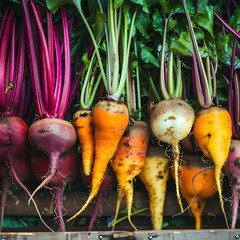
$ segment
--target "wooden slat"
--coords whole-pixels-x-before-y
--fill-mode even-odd
[[[15,195],[8,196],[7,202],[5,210],[5,216],[36,216],[37,214],[32,203],[29,207],[27,203],[28,199],[26,194],[20,192]],[[67,212],[65,216],[71,216],[77,212],[82,205],[86,200],[88,196],[88,192],[86,191],[84,192],[65,192],[63,204]],[[52,200],[52,196],[48,190],[44,190],[37,193],[34,198],[42,215],[45,216],[54,216],[54,206]],[[105,196],[102,206],[102,216],[113,216],[115,211],[116,197],[117,194],[116,191],[108,191]],[[164,216],[171,216],[175,215],[179,213],[179,208],[176,200],[175,193],[169,191],[166,195],[164,211]],[[208,199],[205,210],[204,215],[208,215],[213,216],[221,215],[221,211],[218,202],[218,196],[214,196],[212,199]],[[141,209],[142,208],[148,207],[148,197],[147,192],[143,191],[135,191],[134,196],[134,203],[138,205]],[[87,216],[92,215],[94,199],[89,206],[82,214],[82,216]],[[139,214],[138,216],[145,216],[151,214],[147,211]],[[189,211],[187,211],[181,215],[189,215]],[[122,209],[126,207],[124,201],[122,204]]]

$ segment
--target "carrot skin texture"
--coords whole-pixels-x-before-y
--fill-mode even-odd
[[[219,198],[222,210],[227,226],[228,226],[228,222],[226,214],[224,208],[224,204],[222,194],[221,178],[222,174],[222,169],[227,159],[229,151],[232,134],[232,124],[230,115],[227,110],[222,107],[218,106],[213,106],[206,109],[200,110],[196,116],[195,122],[193,127],[193,131],[194,137],[199,147],[205,156],[209,158],[213,161],[215,168],[215,177],[219,195]]]
[[[201,218],[207,199],[213,196],[217,193],[217,189],[214,169],[209,165],[203,162],[202,161],[202,155],[198,155],[184,155],[183,157],[184,161],[179,167],[178,173],[179,177],[179,185],[180,191],[183,197],[187,202],[190,208],[191,212],[195,219],[195,229],[197,230],[201,229]],[[173,177],[174,177],[174,169],[171,169]]]
[[[118,144],[127,127],[129,119],[129,114],[127,106],[123,103],[114,101],[106,100],[101,100],[94,106],[93,111],[94,134],[95,138],[95,157],[93,166],[92,177],[92,184],[90,193],[85,203],[79,211],[73,216],[66,221],[71,221],[84,211],[93,198],[97,195],[106,170],[108,164],[113,157],[116,150],[117,150]]]
[[[153,230],[161,230],[163,221],[163,211],[166,192],[167,181],[169,177],[169,158],[165,154],[165,150],[163,147],[149,146],[146,157],[144,166],[141,172],[137,177],[142,181],[146,188],[148,193],[149,199],[149,206],[151,214],[151,219],[153,227]]]
[[[118,192],[117,202],[115,216],[115,222],[117,218],[122,198],[125,196],[128,214],[128,219],[133,228],[136,230],[136,228],[131,220],[131,215],[134,189],[133,188],[133,179],[141,172],[144,165],[149,139],[149,128],[148,124],[142,121],[135,121],[128,124],[128,128],[125,133],[122,137],[118,145],[117,151],[115,152],[114,157],[111,163],[112,168],[116,175],[119,189]],[[115,226],[114,224],[113,230]]]
[[[92,110],[85,109],[81,109],[76,112],[73,116],[73,122],[76,129],[77,134],[80,145],[79,148],[81,149],[82,157],[82,161],[84,173],[86,175],[90,175],[92,171],[92,169],[94,158],[94,128],[93,121]]]

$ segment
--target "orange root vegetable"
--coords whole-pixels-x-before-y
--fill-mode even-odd
[[[71,221],[83,212],[87,207],[91,201],[97,194],[105,173],[108,164],[113,157],[117,148],[118,144],[128,125],[129,118],[129,114],[127,106],[123,103],[109,100],[100,100],[95,106],[93,110],[94,135],[95,137],[95,156],[92,174],[92,181],[91,190],[87,200],[80,210],[73,216],[66,221]]]
[[[177,181],[178,176],[177,172],[178,172],[179,157],[180,153],[179,146],[179,142],[188,136],[192,128],[193,123],[195,118],[195,114],[193,109],[188,103],[183,100],[179,99],[170,99],[164,100],[159,102],[156,106],[152,112],[150,116],[150,125],[154,135],[155,135],[158,140],[170,144],[172,147],[172,153],[173,159],[175,166],[175,173],[176,191],[177,199],[182,213],[183,209],[178,184],[178,179]]]
[[[202,161],[202,155],[184,155],[184,159],[183,163],[179,167],[178,173],[179,179],[179,186],[181,194],[188,204],[188,208],[190,208],[190,210],[195,219],[195,229],[201,229],[201,218],[207,199],[213,196],[217,193],[217,189],[214,171],[213,167],[206,163]],[[172,174],[174,178],[174,168],[172,168]]]
[[[138,176],[145,186],[147,190],[149,197],[149,204],[151,215],[151,219],[153,227],[153,230],[161,230],[163,221],[163,211],[166,192],[166,187],[169,176],[169,158],[165,154],[165,149],[162,147],[157,147],[149,146],[146,157],[144,166],[141,172]]]
[[[92,171],[92,169],[94,158],[94,132],[93,121],[92,110],[85,109],[81,109],[76,112],[73,116],[73,122],[76,129],[77,134],[80,145],[80,147],[82,155],[82,161],[84,173],[86,175],[90,175]]]
[[[114,229],[117,218],[119,211],[121,200],[125,195],[129,222],[136,231],[136,228],[131,220],[131,215],[134,189],[133,188],[133,180],[141,171],[144,165],[145,158],[147,150],[149,139],[149,129],[148,124],[142,121],[134,121],[129,124],[128,128],[125,133],[122,137],[119,143],[118,148],[111,163],[114,172],[117,178],[118,186],[119,190],[118,191],[117,203],[116,208],[115,217],[113,225],[113,229]]]
[[[228,227],[228,222],[226,214],[224,208],[224,204],[222,196],[221,176],[222,172],[222,168],[227,159],[229,151],[232,134],[232,124],[230,115],[227,110],[219,106],[213,106],[209,108],[202,110],[197,114],[193,130],[195,140],[205,156],[209,158],[213,161],[215,168],[215,176],[221,207],[227,225]]]

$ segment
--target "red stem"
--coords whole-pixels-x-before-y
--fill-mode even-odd
[[[32,81],[32,86],[34,97],[36,109],[38,113],[40,118],[42,118],[45,116],[46,112],[43,102],[41,91],[40,77],[39,73],[38,64],[34,64],[38,62],[37,59],[37,53],[35,47],[33,31],[31,23],[30,14],[28,10],[27,1],[23,0],[22,1],[22,3],[24,14],[26,29],[28,48],[29,60],[31,77]]]
[[[7,104],[5,91],[6,89],[6,77],[7,61],[8,51],[9,39],[11,31],[11,27],[15,16],[14,11],[11,9],[8,16],[6,20],[6,23],[4,27],[1,41],[0,52],[0,70],[1,68],[0,75],[0,109],[1,113],[6,112]]]
[[[64,118],[67,109],[69,104],[69,100],[71,84],[71,63],[70,44],[69,36],[68,25],[66,15],[66,11],[64,6],[61,7],[62,15],[62,22],[64,41],[63,39],[64,45],[64,57],[65,55],[64,62],[64,82],[59,111],[59,116],[60,118]]]
[[[59,41],[57,35],[56,27],[53,28],[54,34],[54,40],[56,56],[56,83],[55,89],[54,96],[56,103],[55,110],[56,114],[59,110],[60,101],[62,89],[62,69],[62,62],[61,57],[62,57],[61,53],[61,49]]]
[[[19,107],[21,107],[20,99],[23,98],[23,91],[22,93],[23,87],[23,83],[25,79],[24,77],[25,71],[25,51],[26,47],[25,38],[25,33],[23,23],[20,27],[19,44],[19,46],[17,52],[16,66],[17,66],[15,70],[16,70],[13,80],[13,86],[14,86],[10,91],[11,96],[9,100],[10,110],[12,112],[17,115],[17,111]]]
[[[46,78],[46,82],[44,82],[44,85],[47,86],[47,93],[44,93],[46,97],[47,95],[48,97],[48,104],[44,107],[46,108],[49,115],[52,116],[54,115],[55,104],[54,97],[54,83],[52,74],[51,69],[50,59],[48,50],[47,43],[45,36],[43,27],[38,14],[37,9],[33,0],[30,0],[30,3],[36,23],[39,34],[41,45],[43,46],[41,49],[41,54],[43,54],[45,62],[43,63],[45,63],[42,67],[46,69],[46,74],[47,74]]]

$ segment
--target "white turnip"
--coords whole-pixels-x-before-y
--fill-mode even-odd
[[[164,100],[159,102],[156,106],[151,113],[150,120],[150,124],[152,131],[158,140],[170,144],[172,147],[172,155],[174,162],[175,170],[176,188],[176,192],[177,198],[181,211],[183,211],[179,190],[178,183],[178,174],[179,152],[179,142],[188,136],[192,128],[193,123],[195,118],[195,114],[193,108],[188,104],[184,101],[180,99],[170,99]]]

